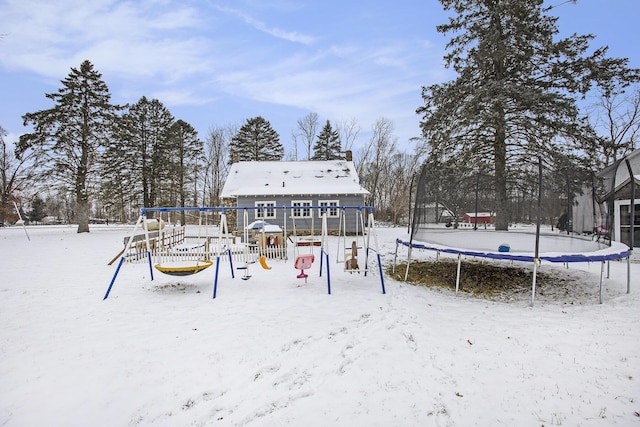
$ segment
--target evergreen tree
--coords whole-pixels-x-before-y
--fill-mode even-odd
[[[468,160],[467,168],[487,158],[493,165],[495,199],[497,216],[496,229],[505,230],[509,227],[507,171],[518,171],[518,166],[554,150],[561,140],[569,143],[590,137],[594,134],[578,117],[576,98],[587,92],[594,82],[601,85],[628,72],[627,60],[606,58],[606,47],[587,54],[592,36],[573,36],[555,42],[553,38],[558,34],[557,19],[546,14],[550,8],[543,8],[543,0],[440,0],[446,10],[453,10],[458,14],[436,30],[444,34],[453,33],[444,62],[458,73],[458,78],[452,81],[423,88],[424,106],[417,110],[424,117],[421,123],[424,139],[431,146],[432,154],[444,160],[461,155]]]
[[[341,143],[339,134],[337,130],[333,130],[329,120],[327,120],[325,125],[318,135],[313,148],[314,154],[311,160],[336,160],[345,158],[341,153]]]
[[[266,161],[281,160],[284,154],[284,149],[282,145],[279,141],[279,135],[276,131],[272,129],[270,123],[262,117],[259,116],[248,120],[232,138],[230,145],[231,153],[236,153],[241,161]]]
[[[171,167],[173,163],[170,136],[170,131],[175,119],[168,109],[157,99],[150,100],[143,96],[137,103],[130,107],[128,112],[123,116],[123,141],[124,147],[114,151],[117,155],[120,151],[124,157],[113,161],[123,162],[123,167],[130,170],[131,190],[135,191],[137,203],[147,207],[154,207],[166,202],[160,199],[163,190],[170,188],[173,172]]]
[[[187,206],[187,202],[190,186],[193,190],[192,195],[193,204],[197,203],[197,173],[199,164],[201,164],[203,159],[203,143],[198,137],[196,130],[189,124],[181,120],[177,120],[171,127],[169,131],[169,145],[173,154],[171,155],[172,167],[172,178],[174,185],[171,187],[175,190],[178,199],[176,204],[172,204],[182,207]],[[186,216],[184,211],[181,211],[181,220],[182,224],[186,224]]]
[[[129,134],[126,129],[127,123],[121,118],[115,132],[117,132],[106,148],[101,160],[100,175],[100,197],[108,215],[120,221],[126,222],[131,219],[127,210],[131,203],[137,207],[135,192],[137,187],[134,172],[137,164],[134,150],[127,143]]]
[[[45,206],[45,202],[37,194],[31,202],[31,209],[28,215],[30,222],[40,222],[46,215]]]
[[[63,87],[55,93],[45,95],[56,104],[53,108],[32,113],[28,113],[23,116],[24,126],[33,125],[34,131],[21,136],[15,152],[19,156],[23,156],[27,150],[33,150],[44,176],[63,186],[75,194],[76,208],[75,216],[78,223],[78,233],[89,231],[89,222],[91,183],[97,170],[97,155],[107,143],[113,130],[113,124],[117,108],[110,103],[110,92],[100,74],[89,61],[84,61],[78,69],[72,67],[69,76],[62,81]]]

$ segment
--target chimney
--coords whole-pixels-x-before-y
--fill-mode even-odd
[[[236,163],[239,162],[240,158],[239,157],[239,152],[235,151],[233,152],[232,153],[232,163]]]
[[[346,161],[352,161],[352,151],[350,150],[346,150],[345,154],[346,156]]]

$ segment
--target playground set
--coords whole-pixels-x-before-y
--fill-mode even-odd
[[[294,260],[293,266],[299,272],[295,278],[307,280],[309,276],[308,271],[316,261],[313,247],[319,247],[319,276],[326,275],[327,293],[331,295],[331,278],[328,243],[327,206],[313,206],[308,208],[317,209],[321,218],[321,231],[319,235],[298,235],[295,222],[294,207],[282,206],[269,209],[282,209],[291,221],[292,229],[288,230],[286,219],[283,229],[260,220],[249,223],[249,212],[257,213],[262,207],[178,207],[143,208],[131,234],[125,240],[123,249],[109,264],[120,258],[117,267],[103,299],[108,298],[123,264],[148,261],[150,280],[154,280],[154,269],[161,273],[174,276],[187,276],[201,272],[215,265],[213,285],[213,298],[216,299],[221,270],[221,262],[228,262],[231,279],[236,278],[235,270],[242,271],[241,280],[251,279],[250,268],[254,263],[266,270],[271,270],[270,262],[279,260],[288,261],[288,242],[293,246]],[[339,206],[340,224],[338,232],[338,246],[344,249],[336,251],[336,263],[344,265],[344,272],[369,274],[370,256],[375,252],[382,293],[386,293],[372,207],[365,206]],[[198,214],[197,236],[190,236],[185,231],[185,226],[166,226],[161,216],[181,211]],[[232,212],[238,221],[242,218],[242,228],[230,233],[227,215]],[[355,215],[358,226],[355,233],[347,233],[345,225],[347,215]],[[217,226],[209,226],[208,216],[215,213],[220,220]],[[160,218],[148,218],[151,213],[158,214]],[[364,258],[358,258],[359,249]]]

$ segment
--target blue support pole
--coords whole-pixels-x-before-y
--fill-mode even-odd
[[[106,300],[108,297],[121,267],[126,257],[122,256],[117,267],[114,275],[112,279],[104,297],[103,300]]]
[[[231,249],[227,249],[230,265],[231,275],[232,279],[235,278],[234,271],[233,263],[232,258],[232,254]]]
[[[383,270],[382,267],[380,254],[377,254],[377,256],[379,271],[381,281],[382,291],[383,294],[387,294],[386,293],[384,282]]]
[[[327,282],[328,294],[331,294],[330,272],[329,261],[329,255],[328,253],[324,253],[327,255],[325,255],[327,259],[326,261],[327,273]]]
[[[219,268],[220,258],[219,254],[216,258],[216,266],[214,284],[213,295],[213,299],[217,298],[216,297],[217,291],[218,278]]]
[[[150,251],[147,251],[148,258],[148,262],[150,271],[151,282],[152,281],[154,280],[152,264],[151,253]]]
[[[367,277],[368,270],[368,266],[369,250],[370,250],[368,246],[367,247],[365,253],[365,263],[364,276]]]

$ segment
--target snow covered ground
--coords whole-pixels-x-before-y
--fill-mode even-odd
[[[574,265],[570,268],[592,292],[555,300],[538,298],[532,308],[526,299],[509,303],[491,302],[385,279],[387,293],[382,295],[377,270],[368,275],[344,273],[337,264],[331,264],[332,295],[327,295],[325,277],[318,277],[318,257],[306,283],[298,278],[292,262],[270,260],[271,271],[252,264],[250,280],[231,279],[228,268],[221,268],[217,299],[212,299],[214,268],[181,279],[156,273],[152,282],[146,264],[124,264],[108,300],[101,300],[116,268],[106,264],[117,254],[130,227],[92,226],[90,234],[76,234],[76,227],[30,227],[28,241],[22,228],[0,228],[0,425],[7,426],[481,426],[640,426],[640,264],[632,264],[631,294],[626,294],[626,262],[611,262],[611,278],[605,281],[604,304],[598,304],[599,263]],[[384,264],[392,263],[396,237],[406,238],[406,228],[380,228],[378,232]]]

